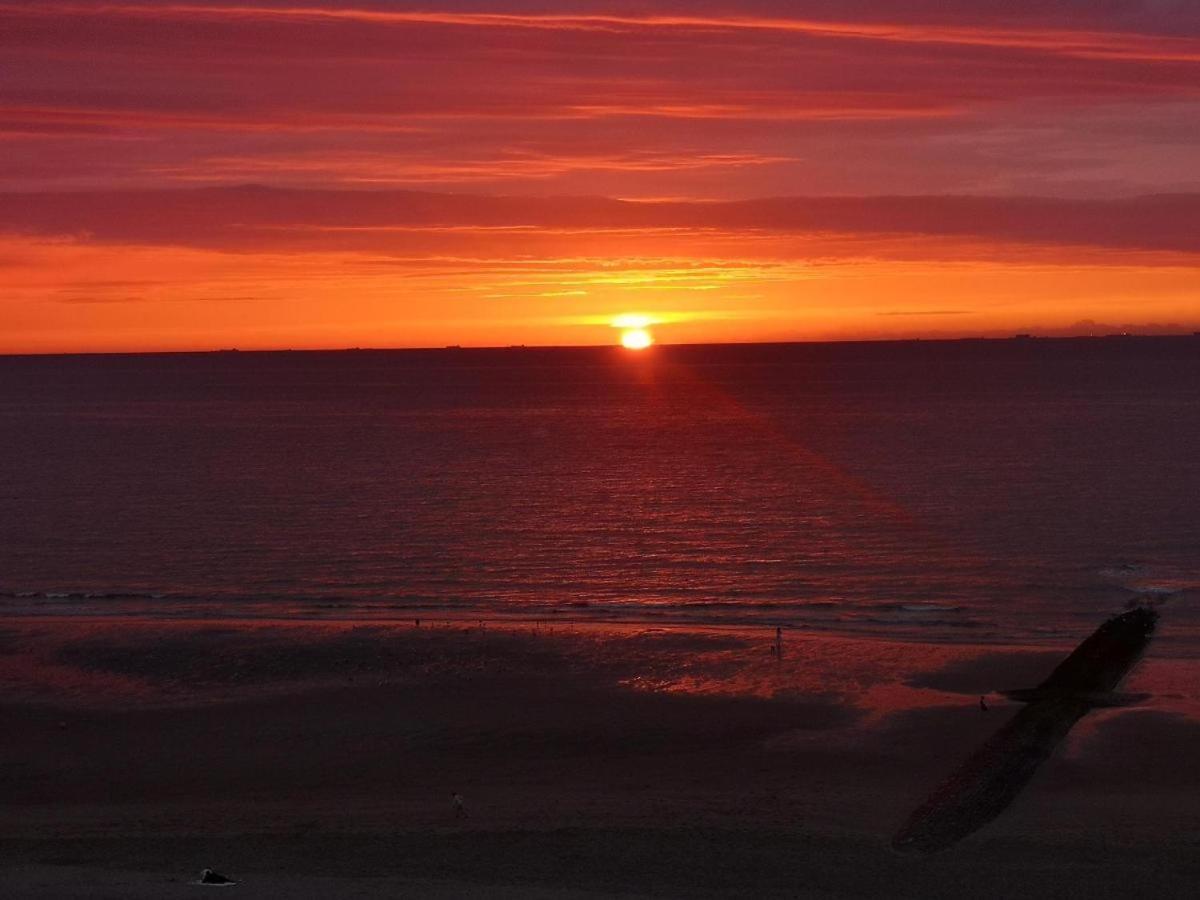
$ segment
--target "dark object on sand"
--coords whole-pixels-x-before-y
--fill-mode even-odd
[[[1003,813],[1078,720],[1095,707],[1125,705],[1141,698],[1137,695],[1112,693],[1144,651],[1156,626],[1157,614],[1152,608],[1140,607],[1107,620],[1066,658],[1042,684],[1035,688],[1003,692],[1006,696],[1029,704],[995,734],[958,769],[914,813],[892,841],[895,850],[930,854],[951,846]]]
[[[197,883],[208,885],[232,885],[238,883],[227,877],[208,868],[204,868]]]

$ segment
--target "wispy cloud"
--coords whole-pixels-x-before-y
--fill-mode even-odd
[[[634,196],[737,197],[823,190],[847,193],[1014,191],[1026,181],[1098,183],[1173,191],[1189,186],[1185,158],[1199,143],[1184,104],[1200,102],[1200,38],[1165,17],[1132,17],[1073,3],[1070,16],[1025,6],[1002,15],[966,2],[908,6],[862,0],[839,6],[840,19],[817,2],[722,4],[658,0],[625,14],[599,4],[563,3],[549,11],[511,0],[480,10],[446,3],[406,4],[69,2],[0,3],[0,134],[8,158],[0,185],[23,190],[58,185],[141,185],[251,179],[277,184],[473,184],[489,189]],[[995,136],[1046,126],[1059,123],[1052,141],[1030,140],[1003,154]],[[1139,128],[1099,127],[1088,111],[1115,105],[1137,119]],[[1158,141],[1171,129],[1181,150],[1165,161]]]
[[[401,155],[356,152],[341,154],[317,153],[302,155],[254,157],[214,157],[193,162],[183,167],[162,167],[153,171],[181,182],[227,183],[258,180],[267,175],[280,182],[291,179],[310,180],[317,175],[326,183],[382,185],[424,185],[432,181],[444,184],[551,178],[573,172],[659,173],[766,166],[792,161],[788,157],[708,153],[698,150],[691,153],[617,153],[609,155],[578,153],[560,155],[496,148],[492,156],[463,159],[424,159]]]
[[[124,17],[164,20],[262,20],[310,23],[341,21],[386,25],[435,25],[466,28],[528,29],[542,31],[743,31],[793,34],[821,38],[913,44],[946,44],[973,47],[1014,48],[1068,56],[1175,62],[1200,62],[1200,41],[1184,37],[1063,29],[1042,30],[907,23],[903,21],[879,22],[736,15],[721,15],[577,13],[471,12],[307,5],[283,6],[244,4],[164,4],[46,2],[36,6],[0,4],[0,11],[20,15]]]
[[[876,316],[944,316],[968,315],[972,312],[969,310],[955,310],[893,310],[876,312]]]
[[[823,247],[834,257],[893,256],[891,248],[922,248],[935,255],[938,248],[1020,248],[1015,258],[1043,263],[1042,257],[1027,256],[1030,247],[1043,246],[1065,258],[1075,258],[1088,248],[1164,254],[1200,254],[1200,234],[1190,225],[1200,218],[1200,194],[1163,195],[1099,200],[980,196],[784,197],[732,202],[631,202],[601,198],[498,196],[390,190],[225,188],[0,194],[0,230],[61,236],[84,234],[97,241],[131,241],[242,249],[323,247],[365,251],[423,247],[422,238],[441,244],[545,248],[528,242],[541,238],[577,248],[584,237],[616,247],[650,237],[660,244],[672,241],[711,248],[730,240],[742,248],[760,246],[766,254],[819,256]],[[668,168],[675,160],[652,160],[646,164]]]

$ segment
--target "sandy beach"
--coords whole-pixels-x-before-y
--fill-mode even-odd
[[[189,884],[205,866],[237,878],[239,895],[491,897],[972,896],[1184,896],[1199,875],[1200,819],[1191,800],[1190,760],[1200,732],[1183,695],[1169,688],[1195,675],[1192,661],[1146,659],[1130,683],[1157,691],[1150,705],[1090,714],[1007,813],[951,851],[915,860],[890,851],[890,836],[935,784],[1018,709],[1000,700],[982,714],[976,695],[1043,677],[1063,655],[1056,649],[921,645],[788,633],[777,661],[770,632],[498,622],[355,625],[335,622],[173,621],[108,618],[57,620],[33,617],[7,622],[0,642],[6,736],[0,770],[0,838],[7,896],[158,897],[212,890]],[[450,798],[461,793],[468,817],[457,819]]]

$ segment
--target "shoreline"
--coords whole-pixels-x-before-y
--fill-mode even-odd
[[[1019,708],[1001,702],[985,716],[974,705],[981,685],[1035,683],[1063,657],[1046,648],[927,646],[809,635],[785,635],[782,661],[770,654],[773,635],[764,632],[592,627],[532,634],[526,629],[344,627],[321,623],[67,621],[6,621],[0,648],[8,739],[0,765],[0,836],[4,876],[18,896],[156,896],[179,890],[205,865],[243,879],[242,893],[376,896],[405,891],[424,896],[664,896],[821,896],[868,893],[867,884],[895,884],[895,896],[946,896],[972,876],[979,896],[1002,896],[1018,868],[1040,859],[1027,881],[1031,895],[1051,896],[1072,878],[1106,896],[1114,885],[1168,884],[1172,872],[1199,874],[1191,860],[1200,820],[1183,789],[1200,724],[1158,697],[1145,707],[1104,711],[1074,733],[1008,813],[928,866],[915,866],[889,849],[890,836],[939,779]],[[1193,662],[1145,662],[1134,679],[1169,687],[1195,678]],[[464,795],[470,819],[453,820],[449,793]]]

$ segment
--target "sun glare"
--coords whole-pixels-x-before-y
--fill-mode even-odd
[[[622,346],[631,350],[642,350],[647,348],[653,343],[653,339],[650,333],[644,328],[631,328],[622,332],[620,340]]]

